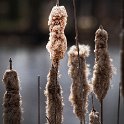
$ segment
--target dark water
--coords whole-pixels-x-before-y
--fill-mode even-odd
[[[9,64],[8,61],[10,57],[13,59],[13,67],[18,73],[20,79],[21,91],[24,112],[23,116],[24,120],[22,124],[36,124],[38,123],[37,104],[37,76],[40,75],[41,77],[41,124],[43,124],[46,122],[45,115],[45,100],[44,91],[47,80],[47,75],[51,64],[50,62],[49,55],[44,46],[38,45],[40,46],[22,47],[18,47],[20,46],[14,47],[6,46],[0,47],[0,124],[2,124],[2,98],[5,91],[4,86],[2,82],[2,77],[5,71]],[[117,68],[117,72],[114,76],[112,81],[111,82],[112,84],[107,96],[106,97],[104,101],[104,124],[117,124],[117,108],[118,92],[118,88],[120,81],[120,51],[118,46],[110,48],[110,54],[113,59],[114,66]],[[68,60],[67,54],[64,59],[61,61],[61,65],[59,69],[60,71],[61,76],[60,81],[63,89],[64,105],[65,103],[64,110],[64,124],[79,124],[79,121],[75,116],[72,111],[72,107],[68,99],[70,91],[71,80],[70,79],[68,75],[67,58]],[[120,124],[124,124],[124,118],[122,117],[124,114],[124,101],[122,101],[122,95],[121,97],[121,109]],[[91,71],[92,73],[92,68],[94,61],[94,60],[93,56],[91,56],[87,61],[91,66]],[[99,104],[95,99],[95,107],[99,110],[100,110],[100,106]],[[89,113],[91,109],[91,100],[89,103]],[[92,49],[91,54],[94,55],[93,51]],[[87,124],[88,124],[88,117],[87,119]]]

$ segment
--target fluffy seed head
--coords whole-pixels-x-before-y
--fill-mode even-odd
[[[89,115],[89,122],[90,120],[89,124],[101,124],[100,121],[99,117],[99,113],[95,111],[91,111],[91,113]]]
[[[72,46],[69,51],[68,53],[69,57],[68,63],[69,69],[69,71],[68,72],[71,77],[72,80],[71,91],[69,98],[70,102],[72,103],[73,109],[73,110],[76,115],[80,120],[81,121],[85,118],[85,114],[87,111],[88,101],[87,103],[88,99],[88,95],[90,90],[90,87],[88,83],[88,74],[89,72],[88,67],[86,63],[86,57],[88,57],[89,53],[89,46],[81,45],[79,45],[79,49],[80,49],[79,53],[80,59],[80,70],[79,67],[78,54],[76,46]],[[81,81],[80,78],[79,73],[80,73],[82,78],[81,77]]]
[[[7,70],[4,75],[3,77],[3,81],[5,86],[6,91],[3,98],[3,124],[11,124],[9,123],[16,124],[21,124],[22,117],[21,116],[22,114],[21,103],[22,105],[21,98],[19,91],[19,80],[17,74],[17,72],[13,70]]]
[[[62,116],[63,108],[63,104],[62,91],[61,87],[59,83],[56,79],[58,78],[56,77],[57,75],[56,69],[53,67],[52,67],[48,75],[47,79],[48,81],[46,87],[45,94],[47,98],[46,105],[46,116],[49,118],[50,124],[61,124],[63,120],[63,114]],[[46,123],[49,124],[49,122]]]
[[[17,72],[13,70],[6,70],[6,71],[3,77],[3,81],[5,85],[6,90],[8,91],[15,90],[19,90],[19,82],[18,84],[19,81],[17,76]]]
[[[49,41],[47,45],[46,46],[47,49],[50,54],[50,58],[52,59],[52,62],[54,66],[56,65],[56,61],[58,61],[63,58],[67,48],[67,42],[66,38],[64,34],[65,27],[67,22],[67,14],[66,10],[64,6],[54,6],[50,14],[48,23],[50,32]]]
[[[95,62],[93,74],[93,78],[92,83],[93,81],[93,86],[94,92],[96,96],[99,100],[100,101],[104,99],[106,95],[110,85],[110,80],[112,77],[112,73],[113,73],[112,69],[113,67],[111,63],[111,61],[107,47],[107,43],[108,35],[106,31],[102,28],[100,28],[96,31],[95,42]]]

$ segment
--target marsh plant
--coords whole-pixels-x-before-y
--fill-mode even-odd
[[[60,84],[58,80],[58,75],[59,63],[61,59],[63,59],[64,56],[67,48],[67,41],[65,36],[64,31],[66,25],[67,19],[67,13],[65,8],[66,7],[57,5],[53,7],[51,13],[50,13],[48,22],[50,34],[49,39],[49,41],[46,47],[48,51],[50,54],[50,59],[52,60],[52,64],[51,68],[47,77],[47,83],[46,87],[45,94],[47,98],[46,103],[46,109],[47,123],[50,124],[61,124],[63,120],[63,102],[62,93],[61,95],[62,90]]]
[[[113,68],[112,61],[109,54],[108,47],[108,34],[106,30],[105,31],[101,25],[95,33],[95,59],[93,71],[93,76],[90,80],[89,77],[90,71],[89,67],[90,67],[87,63],[87,59],[90,54],[90,46],[88,45],[80,44],[78,40],[78,30],[76,13],[76,9],[75,0],[73,0],[74,13],[75,29],[75,45],[71,46],[68,52],[68,73],[71,80],[70,92],[69,99],[73,108],[73,112],[79,120],[81,124],[85,124],[86,116],[88,112],[89,116],[89,124],[103,124],[103,101],[107,94],[110,86],[110,82],[112,78],[113,72]],[[64,6],[59,6],[59,0],[57,0],[57,4],[52,9],[49,16],[48,20],[49,32],[50,30],[49,36],[49,40],[46,46],[48,53],[49,51],[51,63],[51,67],[47,76],[47,80],[46,87],[44,93],[46,97],[46,114],[47,124],[63,124],[63,108],[64,104],[62,94],[62,89],[60,83],[58,79],[59,75],[60,60],[64,58],[67,48],[67,40],[64,32],[67,23],[67,19],[68,15]],[[4,95],[3,102],[3,124],[21,124],[22,117],[21,100],[19,83],[19,79],[18,75],[16,71],[12,69],[12,61],[10,58],[10,69],[6,70],[3,79],[4,84],[6,91]],[[88,98],[91,92],[95,95],[97,100],[101,103],[101,117],[95,108],[94,104],[89,115],[88,111],[88,107],[89,103]],[[124,88],[122,83],[122,95]]]
[[[19,90],[20,90],[19,83],[19,78],[17,72],[10,67],[10,69],[7,69],[5,72],[4,77],[3,75],[3,80],[6,91],[3,98],[3,124],[21,124],[22,116],[21,101],[21,96]],[[11,63],[11,58],[10,61]]]

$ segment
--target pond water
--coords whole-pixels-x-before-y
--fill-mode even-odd
[[[44,46],[32,46],[20,47],[20,45],[15,47],[5,46],[0,46],[0,123],[2,124],[2,101],[5,90],[4,86],[2,82],[2,78],[5,71],[8,67],[9,63],[9,58],[11,57],[13,61],[13,67],[18,73],[20,81],[22,101],[23,105],[22,106],[24,110],[23,117],[24,119],[22,124],[34,124],[38,123],[37,104],[37,83],[37,76],[40,75],[41,77],[41,124],[45,124],[46,121],[45,116],[45,100],[44,91],[47,80],[47,75],[50,68],[51,64],[48,53]],[[116,124],[117,122],[117,108],[118,92],[118,88],[120,81],[120,52],[119,47],[110,47],[110,55],[113,60],[113,63],[117,70],[117,72],[114,76],[111,82],[111,86],[106,97],[104,101],[104,124]],[[67,54],[64,59],[61,62],[59,70],[60,70],[61,78],[59,79],[62,86],[63,91],[64,103],[64,124],[77,124],[80,122],[79,121],[75,116],[72,111],[72,107],[69,101],[68,102],[68,97],[70,92],[70,88],[71,82],[70,78],[68,75],[67,58],[68,60]],[[124,124],[124,118],[121,116],[124,115],[124,103],[121,96],[121,110],[120,124]],[[91,56],[88,60],[87,58],[87,63],[91,64],[90,69],[91,67],[91,73],[94,61],[93,50],[91,50]],[[96,99],[95,101],[95,106],[97,110],[100,110],[100,106]],[[89,113],[91,109],[91,100],[89,100]],[[87,119],[87,124],[88,124],[88,117]],[[92,78],[92,72],[91,74],[90,78],[91,76]]]

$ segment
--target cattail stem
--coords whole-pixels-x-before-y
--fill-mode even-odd
[[[75,31],[76,35],[75,38],[77,50],[78,54],[79,67],[80,69],[80,61],[79,48],[78,35],[78,27],[77,20],[76,7],[75,0],[73,0],[74,14],[75,27]]]
[[[38,124],[40,124],[40,76],[38,76]]]
[[[121,90],[123,98],[124,98],[124,63],[123,65],[124,61],[124,1],[122,0],[122,10],[121,23],[121,36],[120,34],[121,38],[120,36],[121,42],[121,47],[122,45],[121,52]]]
[[[81,124],[83,124],[81,120],[80,123]]]
[[[92,95],[92,110],[94,111],[95,110],[94,107],[94,101],[93,92]]]
[[[59,6],[59,0],[57,0],[56,3],[57,6]]]
[[[12,59],[11,58],[9,59],[10,65],[10,70],[12,70]]]
[[[85,124],[85,117],[84,119],[84,123],[82,124]]]
[[[120,85],[119,83],[119,87],[118,98],[118,106],[117,119],[117,124],[119,124],[120,116]]]
[[[101,100],[101,124],[103,124],[103,100]]]

